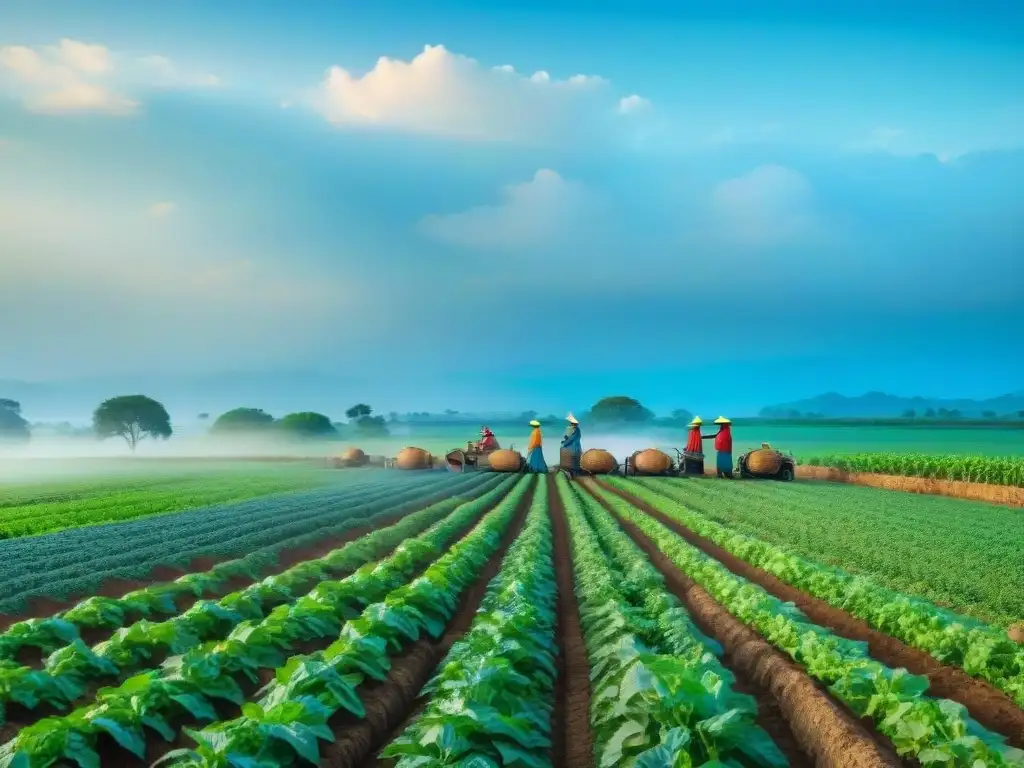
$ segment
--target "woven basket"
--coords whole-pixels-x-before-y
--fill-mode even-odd
[[[782,463],[782,455],[777,451],[767,448],[760,448],[750,453],[746,459],[746,470],[752,474],[769,476],[774,475],[780,470]]]
[[[560,448],[560,468],[567,469],[571,469],[573,466],[573,459],[574,455],[571,450],[564,448]]]
[[[652,447],[634,454],[633,463],[636,472],[643,474],[662,474],[671,469],[673,465],[672,459],[665,453]]]
[[[500,449],[490,453],[488,457],[488,461],[490,469],[497,472],[518,472],[522,466],[523,458],[519,452],[508,449]]]
[[[395,461],[395,465],[398,469],[407,470],[413,470],[428,469],[432,467],[432,457],[426,450],[415,447],[405,447],[397,455]]]
[[[340,459],[344,466],[354,467],[358,466],[362,466],[368,463],[368,458],[364,451],[358,448],[348,448],[341,454]]]
[[[580,464],[583,471],[593,474],[606,474],[614,472],[618,467],[618,462],[611,453],[603,449],[592,448],[585,451],[581,457]]]

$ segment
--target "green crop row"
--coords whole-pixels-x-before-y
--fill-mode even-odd
[[[317,765],[320,761],[318,740],[334,741],[333,733],[326,723],[336,712],[343,711],[359,719],[367,715],[357,689],[367,680],[386,681],[393,657],[424,636],[439,638],[456,612],[461,594],[475,581],[486,562],[497,553],[502,538],[527,492],[535,486],[536,478],[520,478],[492,512],[416,579],[395,589],[343,625],[338,640],[320,653],[294,656],[276,670],[274,679],[264,690],[258,703],[243,704],[241,717],[213,724],[200,731],[186,731],[198,743],[197,749],[176,751],[167,756],[179,768],[212,768],[223,765],[256,765],[265,768],[294,765],[297,758]],[[456,745],[446,737],[445,746]]]
[[[325,484],[324,474],[275,472],[267,475],[219,476],[178,481],[174,483],[155,483],[125,490],[112,488],[104,495],[66,500],[30,501],[20,505],[5,505],[0,508],[0,539],[39,535],[56,531],[105,523],[119,522],[205,506],[312,488]]]
[[[216,601],[200,600],[186,611],[163,622],[153,622],[143,619],[114,633],[112,637],[89,648],[77,637],[45,659],[43,671],[5,662],[0,668],[0,724],[6,705],[14,702],[31,710],[40,703],[63,707],[79,698],[88,684],[132,672],[154,657],[170,654],[182,654],[210,640],[222,638],[244,621],[261,621],[276,607],[294,603],[303,592],[333,576],[351,571],[388,553],[408,536],[418,534],[451,512],[463,502],[457,498],[440,502],[405,519],[398,525],[383,529],[333,551],[324,557],[304,562]]]
[[[911,453],[862,453],[849,455],[832,455],[809,458],[806,463],[813,466],[824,466],[846,471],[884,474],[1024,487],[1024,457],[995,457],[968,455],[935,455]]]
[[[816,597],[859,618],[873,627],[931,655],[942,663],[960,667],[969,674],[992,683],[1024,707],[1024,647],[1009,639],[1006,631],[954,613],[924,600],[893,591],[860,577],[807,560],[769,543],[734,531],[688,508],[672,486],[611,477],[611,484],[628,492],[743,560]]]
[[[1004,738],[985,729],[970,718],[964,707],[952,701],[927,697],[928,679],[880,664],[869,656],[865,644],[842,638],[809,621],[800,611],[735,574],[691,545],[680,536],[613,493],[598,488],[597,493],[613,507],[618,515],[636,525],[672,562],[719,601],[727,611],[759,633],[805,668],[807,673],[820,681],[857,716],[871,718],[877,729],[891,740],[899,755],[914,758],[923,765],[946,766],[950,768],[1023,768],[1024,752],[1006,746]]]
[[[669,487],[688,508],[740,532],[788,549],[821,564],[837,567],[855,575],[863,575],[898,592],[917,596],[989,623],[1007,626],[1024,618],[1024,556],[1024,528],[1021,510],[944,497],[896,492],[845,484],[791,483],[701,483],[683,479],[656,479],[650,487]]]
[[[755,720],[758,708],[752,698],[731,691],[732,677],[711,653],[702,647],[701,635],[686,636],[689,619],[663,627],[642,607],[631,603],[627,593],[639,598],[633,587],[620,588],[636,574],[641,580],[648,564],[640,551],[616,547],[620,559],[613,568],[601,546],[600,537],[588,521],[585,505],[561,475],[557,480],[570,530],[574,576],[583,633],[591,671],[591,719],[598,767],[698,766],[742,764],[775,768],[789,763]],[[647,579],[648,587],[657,590],[656,579]],[[603,510],[590,510],[596,519]]]
[[[551,721],[557,672],[555,660],[556,589],[552,533],[547,496],[542,487],[535,493],[523,532],[508,551],[498,575],[490,583],[483,602],[467,634],[456,642],[421,695],[431,697],[421,715],[381,753],[381,757],[396,759],[395,768],[438,768],[455,764],[488,768],[511,765],[533,768],[550,767]],[[452,738],[437,738],[448,729]]]
[[[147,727],[169,741],[175,737],[170,723],[177,720],[217,720],[211,699],[221,699],[240,705],[246,700],[237,679],[246,678],[256,682],[258,670],[280,667],[278,674],[288,677],[300,669],[296,681],[326,666],[317,658],[296,657],[290,666],[284,665],[287,651],[296,643],[336,635],[352,620],[413,577],[424,566],[436,558],[490,507],[497,505],[489,519],[506,517],[524,493],[514,487],[517,478],[509,478],[487,494],[458,506],[451,514],[414,538],[406,538],[387,559],[365,565],[341,581],[324,581],[298,601],[275,608],[262,622],[242,621],[224,640],[210,642],[167,660],[162,668],[132,677],[116,688],[100,689],[95,702],[61,717],[46,718],[24,729],[0,749],[0,763],[45,768],[62,760],[81,763],[82,756],[97,766],[96,748],[99,735],[108,734],[123,748],[142,758],[145,754]],[[408,536],[407,521],[401,521],[396,530],[382,529],[367,536]],[[275,712],[286,715],[295,710],[284,701]],[[324,672],[322,678],[333,691],[334,679]],[[377,612],[387,614],[384,604],[378,603]],[[252,703],[245,705],[249,713],[255,715]],[[209,747],[207,738],[198,743]]]
[[[83,629],[117,629],[124,626],[129,617],[137,615],[146,618],[162,615],[172,616],[178,612],[176,600],[186,594],[198,597],[216,590],[232,578],[244,577],[256,580],[259,569],[266,564],[266,551],[257,551],[245,557],[221,563],[206,571],[187,574],[172,582],[155,584],[132,591],[119,598],[98,596],[87,598],[66,611],[50,617],[30,619],[13,624],[0,635],[0,660],[13,660],[21,649],[31,646],[49,654],[75,642]],[[387,499],[387,505],[377,504],[374,497],[364,497],[368,502],[352,507],[351,524],[370,524],[379,518],[399,515],[419,507],[436,502],[432,508],[451,508],[492,488],[499,482],[496,477],[469,476],[467,482],[445,487],[440,493],[430,487],[414,486],[398,491],[385,485],[380,491]],[[281,582],[283,574],[269,581]]]
[[[464,484],[466,476],[445,475],[426,477],[394,472],[366,485],[357,484],[339,489],[318,489],[239,502],[108,525],[62,531],[41,536],[0,541],[0,611],[16,614],[24,609],[26,599],[37,597],[62,599],[70,594],[88,594],[108,579],[149,579],[154,566],[186,566],[199,556],[242,558],[254,568],[274,565],[281,550],[305,546],[342,533],[366,522],[366,517],[382,508],[391,508],[395,496],[409,490],[436,491],[439,501]]]

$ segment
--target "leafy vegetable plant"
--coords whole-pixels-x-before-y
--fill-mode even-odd
[[[556,593],[552,533],[546,493],[536,492],[523,531],[509,550],[498,575],[493,579],[468,634],[454,644],[437,673],[421,693],[431,697],[422,714],[381,753],[383,757],[396,758],[396,768],[437,768],[452,764],[486,766],[518,765],[527,768],[542,768],[549,765],[550,736],[556,672],[554,647]]]
[[[923,765],[1001,768],[1007,766],[1024,767],[1024,752],[1007,747],[1002,737],[988,731],[970,718],[964,707],[954,702],[926,697],[928,679],[911,675],[902,669],[891,669],[869,657],[865,644],[841,638],[807,620],[792,604],[786,604],[733,573],[657,521],[614,494],[599,488],[596,492],[623,518],[635,524],[665,555],[720,602],[729,612],[753,628],[799,663],[857,715],[872,718],[880,732],[889,737],[900,755],[913,757]]]
[[[657,766],[707,766],[744,764],[771,767],[788,765],[787,759],[755,721],[757,709],[753,699],[731,691],[732,677],[705,647],[699,634],[692,636],[689,643],[677,636],[653,647],[641,637],[658,639],[661,635],[642,609],[637,610],[620,587],[623,575],[610,563],[575,491],[559,476],[559,492],[565,507],[572,539],[574,573],[584,636],[591,668],[591,718],[600,768],[653,768]]]

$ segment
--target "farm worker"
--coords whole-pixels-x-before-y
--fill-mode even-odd
[[[684,474],[704,475],[704,456],[702,444],[703,437],[701,431],[702,420],[699,416],[695,416],[688,426],[688,439],[683,453],[684,469]]]
[[[535,420],[531,420],[529,424],[533,429],[530,436],[528,444],[527,464],[530,472],[543,474],[547,473],[548,469],[543,455],[541,425],[539,421]]]
[[[482,452],[493,450],[497,448],[497,442],[493,433],[488,426],[483,426],[481,429],[481,439],[479,443],[479,450]]]
[[[714,435],[705,435],[703,439],[714,438],[714,447],[717,455],[716,468],[718,478],[732,478],[733,474],[731,421],[721,415],[714,423],[719,425],[719,431]]]
[[[561,444],[562,449],[568,453],[570,458],[570,474],[574,477],[580,472],[580,459],[582,454],[581,437],[578,420],[570,412],[566,418],[569,425]]]

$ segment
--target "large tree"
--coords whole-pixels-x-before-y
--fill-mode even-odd
[[[21,415],[21,404],[15,400],[0,398],[0,441],[23,442],[30,439],[30,430],[28,422]]]
[[[653,420],[654,414],[635,399],[627,396],[614,396],[604,398],[596,403],[591,409],[587,418],[594,423],[610,425],[619,424],[639,424]]]
[[[338,433],[328,417],[322,414],[311,412],[299,412],[286,415],[276,425],[285,433],[292,436],[305,438],[318,437],[331,437]]]
[[[141,440],[147,437],[166,439],[173,435],[169,414],[161,403],[144,395],[126,395],[108,399],[101,403],[93,413],[93,427],[98,437],[102,439],[119,436],[126,440],[133,453]]]
[[[362,417],[366,417],[372,415],[372,408],[366,404],[357,404],[350,408],[346,412],[346,417],[351,420],[356,420]]]
[[[274,424],[274,417],[261,409],[255,408],[242,407],[231,410],[218,417],[211,427],[211,431],[217,433],[232,433],[261,431],[266,429]]]

